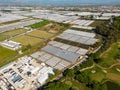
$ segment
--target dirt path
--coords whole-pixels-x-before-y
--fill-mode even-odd
[[[84,68],[80,70],[81,72],[86,70],[91,69],[96,65],[94,63],[92,66]]]
[[[120,65],[120,63],[116,63],[112,65],[108,68],[103,67],[95,63],[92,65],[92,66],[84,68],[80,70],[81,72],[86,70],[91,69],[96,66],[102,69],[103,70],[108,70],[116,66]]]
[[[111,49],[111,45],[109,48],[100,55],[100,57],[104,56],[106,53],[107,52]]]
[[[120,65],[120,63],[117,63],[112,65],[107,69],[110,69],[114,67],[115,66],[116,66]]]

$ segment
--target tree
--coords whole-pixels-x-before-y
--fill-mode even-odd
[[[64,83],[59,81],[55,82],[50,83],[42,88],[44,90],[69,90],[70,87]]]
[[[75,74],[73,73],[75,73],[73,69],[69,69],[65,71],[64,74],[66,77],[73,77],[74,79]]]

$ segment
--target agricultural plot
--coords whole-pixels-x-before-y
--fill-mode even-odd
[[[29,43],[32,47],[33,46],[43,41],[42,39],[32,37],[24,35],[13,39],[11,40],[21,43],[23,45],[29,45]]]
[[[0,46],[0,62],[4,62],[4,60],[9,58],[15,55],[17,53],[14,51],[10,50],[6,48],[4,48]]]
[[[37,30],[34,31],[26,35],[34,36],[42,39],[44,39],[49,38],[53,36],[54,35],[45,31]]]
[[[34,29],[37,28],[44,26],[50,23],[50,21],[41,21],[43,22],[39,22],[32,25],[29,26]]]
[[[7,39],[11,36],[7,36],[0,34],[0,41],[2,41]]]
[[[10,37],[15,36],[26,32],[28,30],[22,29],[18,29],[14,30],[2,33],[1,35],[6,36],[12,36]]]

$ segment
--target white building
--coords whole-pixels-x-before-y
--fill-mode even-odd
[[[9,49],[13,50],[17,50],[21,48],[21,46],[22,48],[21,43],[15,42],[10,40],[7,40],[0,42],[0,45]]]
[[[49,77],[49,74],[54,74],[53,69],[54,68],[44,66],[39,72],[38,79],[38,81],[42,86]]]

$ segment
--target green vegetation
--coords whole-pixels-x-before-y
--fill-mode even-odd
[[[119,48],[118,43],[113,43],[115,44],[112,44],[110,48],[108,50],[101,54],[101,58],[100,56],[101,61],[99,63],[100,65],[105,67],[109,67],[113,64],[117,63],[118,62],[117,59],[120,59],[119,57],[120,53],[120,49]]]
[[[2,66],[4,62],[4,60],[8,59],[15,56],[17,53],[16,51],[13,51],[6,48],[4,48],[0,46],[0,66]]]
[[[44,21],[37,23],[36,22],[35,24],[28,26],[34,29],[44,26],[50,23],[50,21],[44,20]]]
[[[67,86],[64,82],[57,82],[55,83],[48,83],[50,84],[43,89],[46,90],[71,90],[69,88],[71,87]]]
[[[11,37],[9,36],[8,36],[0,34],[0,41],[3,41]]]
[[[22,29],[16,29],[14,30],[2,33],[2,35],[4,35],[12,37],[26,32],[28,30]]]
[[[43,39],[49,38],[53,36],[54,35],[45,31],[37,30],[34,31],[28,34],[27,35],[40,38]]]
[[[90,79],[93,80],[100,82],[103,82],[101,81],[105,78],[105,74],[102,70],[102,69],[96,66],[91,69],[83,71],[82,73],[87,73],[85,74],[89,75]]]
[[[80,64],[80,68],[83,69],[81,68],[89,67],[93,65],[93,61],[92,58],[93,60],[92,56],[92,54],[88,59],[87,61],[82,64]]]
[[[106,82],[108,90],[120,90],[120,86],[117,84],[113,82],[107,81],[109,82]]]
[[[9,37],[14,37],[15,36],[26,32],[26,30],[22,29],[15,29],[17,30],[8,31],[0,34],[0,41],[1,41],[11,38]]]
[[[43,41],[42,39],[37,38],[24,35],[22,36],[20,36],[13,39],[12,40],[16,42],[20,42],[21,44],[25,46],[31,44],[29,45],[33,46]]]

